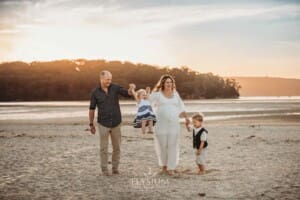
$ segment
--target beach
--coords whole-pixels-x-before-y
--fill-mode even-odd
[[[225,118],[205,121],[205,126],[208,130],[207,173],[203,175],[196,175],[197,169],[194,159],[194,152],[192,148],[192,134],[186,131],[182,123],[180,147],[180,160],[175,176],[171,177],[167,175],[160,174],[154,149],[153,134],[142,135],[140,129],[135,129],[131,126],[132,118],[129,114],[123,116],[120,175],[104,176],[100,173],[99,139],[98,132],[92,136],[88,130],[88,118],[79,116],[68,118],[14,119],[0,120],[0,199],[162,199],[300,199],[300,115],[277,115],[247,116],[240,118]],[[293,104],[292,109],[297,113],[299,108]],[[110,145],[110,156],[112,150]]]

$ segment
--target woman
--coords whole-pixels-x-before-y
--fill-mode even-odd
[[[149,99],[156,111],[157,122],[156,122],[154,138],[155,138],[155,147],[158,159],[159,164],[162,168],[162,172],[164,173],[168,172],[169,175],[174,175],[174,171],[178,163],[179,159],[179,149],[180,127],[179,118],[184,117],[186,121],[186,124],[189,124],[190,122],[185,111],[184,103],[183,102],[176,90],[175,82],[174,78],[170,75],[163,75],[158,82],[156,86],[150,96]]]

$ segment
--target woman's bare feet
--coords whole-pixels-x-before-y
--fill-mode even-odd
[[[156,174],[160,175],[164,175],[167,174],[167,167],[165,166],[163,166],[161,170]]]
[[[167,166],[163,166],[162,168],[162,172],[165,173],[167,173]]]
[[[168,175],[173,176],[175,175],[175,170],[169,170],[168,173]]]

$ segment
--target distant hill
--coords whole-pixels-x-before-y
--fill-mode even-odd
[[[233,78],[241,85],[240,94],[242,96],[300,96],[300,79],[277,78],[271,77],[231,77],[229,78]]]
[[[239,95],[239,85],[232,79],[228,79],[209,73],[199,73],[187,67],[175,68],[163,67],[141,64],[135,64],[128,62],[97,60],[92,60],[79,59],[75,60],[62,60],[47,62],[34,62],[30,63],[18,62],[0,63],[0,101],[41,101],[64,100],[89,100],[91,90],[99,85],[99,72],[104,69],[112,71],[113,77],[113,82],[117,83],[127,88],[129,83],[135,83],[138,88],[144,88],[149,85],[152,89],[163,74],[170,74],[174,76],[176,80],[176,86],[182,98],[187,99],[214,98],[237,98]]]

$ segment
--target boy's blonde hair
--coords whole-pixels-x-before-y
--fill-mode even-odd
[[[192,119],[202,122],[203,122],[204,116],[202,113],[195,113],[192,117]]]
[[[137,93],[137,97],[140,98],[140,95],[143,93],[147,93],[145,89],[140,89],[135,93]]]

